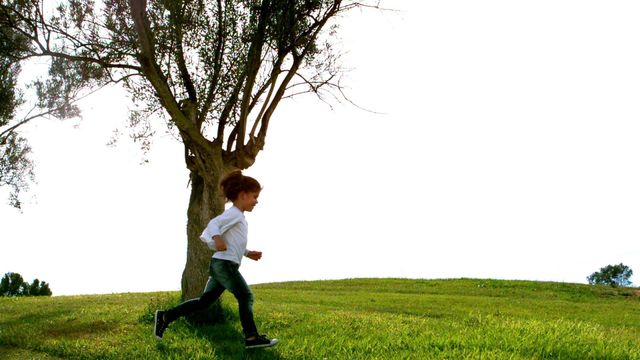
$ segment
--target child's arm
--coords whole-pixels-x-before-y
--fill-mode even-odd
[[[239,211],[235,212],[231,212],[228,210],[211,220],[201,234],[200,239],[207,244],[207,245],[211,250],[220,251],[224,251],[227,249],[226,245],[222,239],[218,241],[214,240],[216,236],[220,236],[242,219],[242,215]]]
[[[214,235],[213,237],[215,249],[217,251],[226,251],[227,249],[226,243],[224,241],[220,235]]]

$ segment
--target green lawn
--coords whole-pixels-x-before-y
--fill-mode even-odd
[[[280,339],[281,343],[270,349],[245,351],[234,299],[226,293],[222,300],[230,318],[226,323],[212,326],[194,327],[181,320],[171,325],[162,341],[156,341],[152,334],[152,315],[157,307],[165,307],[178,302],[179,293],[147,293],[37,298],[0,298],[0,359],[353,359],[640,359],[640,289],[617,289],[574,284],[468,279],[446,280],[356,279],[336,281],[294,282],[252,286],[256,299],[254,308],[260,331]]]

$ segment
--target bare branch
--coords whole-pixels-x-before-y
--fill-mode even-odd
[[[92,90],[86,94],[80,97],[75,98],[68,102],[58,107],[44,111],[35,115],[29,116],[33,111],[36,107],[32,108],[28,113],[22,120],[15,124],[4,130],[0,134],[0,139],[8,135],[13,132],[18,128],[37,118],[45,117],[60,111],[61,110],[70,105],[75,104],[98,91],[104,88],[106,84]],[[121,81],[122,79],[118,80]]]
[[[364,3],[358,2],[353,2],[344,6],[341,7],[340,12],[345,12],[355,8],[367,8],[385,11],[399,12],[400,10],[385,8],[380,7],[380,5],[381,1],[378,1],[376,5],[372,5]]]

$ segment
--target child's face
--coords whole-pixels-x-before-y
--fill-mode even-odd
[[[251,212],[258,203],[258,199],[260,192],[240,192],[238,198],[234,204],[241,210]]]

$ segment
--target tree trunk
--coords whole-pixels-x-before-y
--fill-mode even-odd
[[[207,180],[214,181],[214,185],[208,182],[196,172],[192,171],[190,176],[191,180],[191,193],[188,209],[187,232],[188,241],[186,265],[182,275],[182,299],[187,300],[201,296],[207,282],[209,274],[209,264],[213,253],[199,237],[206,226],[211,219],[224,211],[225,202],[223,194],[219,187],[219,180],[222,175],[220,171]],[[190,316],[189,320],[196,322],[203,322],[207,323],[214,322],[220,319],[220,305],[216,303],[213,308]]]

